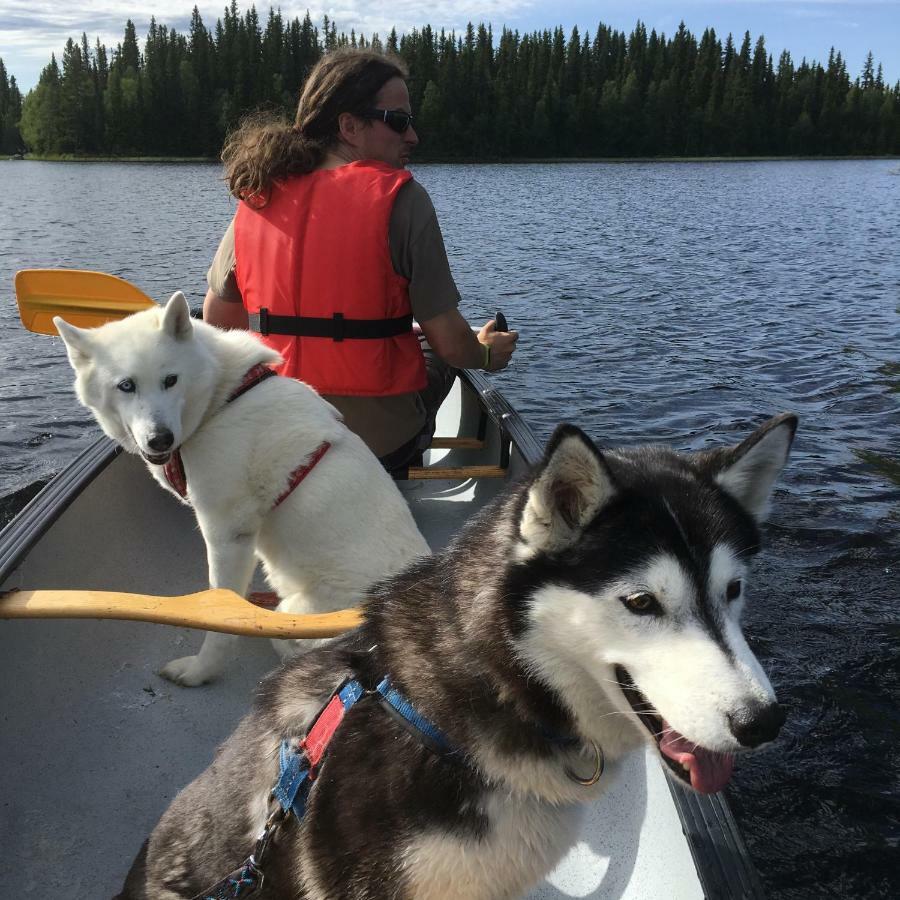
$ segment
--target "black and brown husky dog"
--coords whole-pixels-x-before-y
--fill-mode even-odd
[[[324,900],[510,898],[519,896],[548,873],[578,836],[580,811],[603,791],[602,765],[649,740],[673,775],[703,792],[719,790],[731,775],[732,755],[774,739],[784,718],[768,680],[744,640],[739,624],[749,567],[773,483],[786,460],[797,422],[790,414],[771,419],[737,446],[686,455],[661,448],[602,450],[574,426],[559,426],[534,474],[481,512],[443,553],[423,559],[371,591],[361,629],[287,664],[263,683],[252,711],[223,745],[209,768],[177,796],[137,858],[121,896],[131,900],[251,895],[212,891],[231,871],[253,883],[253,898]],[[303,806],[289,790],[309,762],[297,745],[317,721],[306,754],[326,719],[331,740],[311,782],[302,820],[281,810],[272,790],[287,808]],[[241,865],[255,849],[265,877],[260,886],[254,866]],[[256,842],[267,821],[278,823],[263,849]]]

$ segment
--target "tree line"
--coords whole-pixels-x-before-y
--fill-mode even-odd
[[[54,55],[24,100],[0,62],[0,127],[7,151],[19,140],[36,154],[192,156],[217,156],[228,130],[248,111],[266,107],[292,117],[303,79],[322,54],[347,45],[398,53],[409,65],[411,99],[421,142],[417,156],[424,159],[575,157],[900,154],[900,83],[887,85],[870,52],[861,73],[852,79],[841,53],[831,50],[826,64],[793,60],[786,50],[774,65],[762,35],[753,42],[748,31],[738,46],[729,33],[724,43],[710,27],[698,39],[682,24],[670,38],[638,22],[629,35],[600,23],[593,34],[555,29],[522,34],[504,27],[498,37],[489,25],[468,26],[461,34],[424,27],[399,36],[394,29],[386,38],[342,33],[326,16],[321,29],[307,16],[288,20],[271,7],[263,23],[253,6],[242,14],[233,0],[210,30],[195,6],[187,35],[152,20],[142,49],[132,20],[126,23],[123,40],[112,51],[98,41],[68,39],[59,62]]]
[[[23,99],[14,76],[9,76],[1,57],[0,60],[0,154],[17,153],[23,149],[22,140],[18,130],[18,125],[22,115],[22,107]]]

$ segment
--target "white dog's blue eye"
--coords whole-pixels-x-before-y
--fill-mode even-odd
[[[130,379],[125,379],[118,383],[117,388],[121,391],[127,393],[131,393],[135,392],[136,387],[134,382]]]
[[[726,592],[726,598],[728,601],[732,601],[736,599],[740,596],[742,589],[742,584],[741,580],[737,579],[732,581],[727,585]]]
[[[165,377],[163,384],[164,388],[168,389],[172,387],[176,384],[178,380],[178,375],[170,374]]]

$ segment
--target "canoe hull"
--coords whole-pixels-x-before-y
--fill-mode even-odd
[[[216,748],[243,716],[258,681],[278,663],[268,639],[240,638],[240,650],[223,679],[201,688],[182,689],[158,677],[157,670],[168,660],[194,652],[203,638],[201,632],[144,623],[59,620],[2,622],[0,640],[4,720],[0,738],[0,792],[4,798],[0,845],[15,866],[4,875],[4,894],[24,898],[109,896],[118,890],[136,852],[176,792],[207,766]],[[186,594],[206,587],[205,548],[190,511],[157,486],[139,459],[120,453],[104,439],[91,447],[38,495],[0,536],[0,588],[113,590],[162,595]],[[587,811],[581,840],[554,873],[530,896],[534,900],[569,897],[682,898],[763,896],[724,799],[696,797],[671,784],[654,755],[637,755],[608,769],[610,788],[602,801]],[[483,429],[484,447],[429,450],[429,466],[507,465],[506,479],[428,480],[404,485],[409,505],[433,549],[440,549],[479,508],[537,460],[541,448],[525,424],[486,378],[467,372],[439,414],[438,435],[470,438]]]

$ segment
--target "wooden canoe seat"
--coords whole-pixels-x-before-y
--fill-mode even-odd
[[[506,476],[507,468],[497,465],[471,465],[473,466],[450,467],[408,467],[406,475],[407,480],[437,480],[441,479],[454,480],[465,480],[473,478],[502,478]]]
[[[412,466],[394,473],[395,480],[461,480],[491,478],[505,478],[509,464],[510,448],[510,440],[505,432],[501,432],[500,449],[500,457],[498,465],[484,464],[461,466],[443,466],[439,465],[424,467]],[[430,449],[479,450],[485,449],[488,423],[489,419],[486,410],[481,406],[476,436],[434,437],[431,442]]]
[[[482,438],[472,437],[436,437],[432,439],[431,449],[483,449],[486,441]]]

